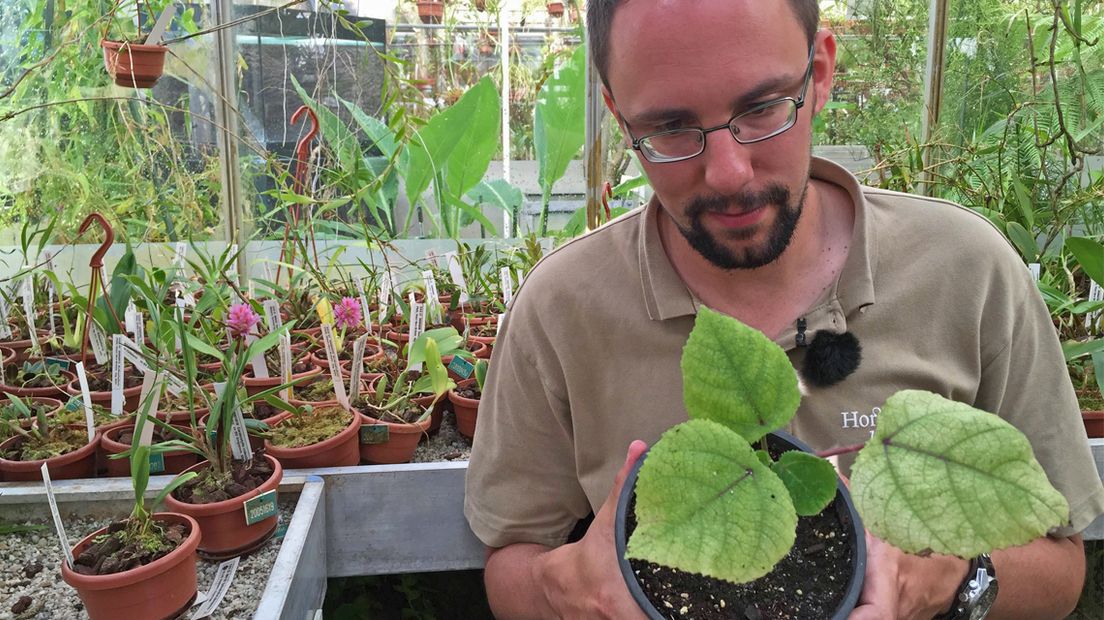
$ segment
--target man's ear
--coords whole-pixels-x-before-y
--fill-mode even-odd
[[[813,63],[812,87],[815,95],[814,115],[819,112],[830,99],[835,67],[836,51],[836,42],[833,34],[828,29],[823,29],[817,32],[814,45],[816,46]]]
[[[613,100],[612,96],[607,87],[603,84],[601,88],[602,97],[610,113],[621,129],[621,133],[624,138],[626,145],[630,144],[629,132],[625,128],[623,120],[617,108],[616,102]]]

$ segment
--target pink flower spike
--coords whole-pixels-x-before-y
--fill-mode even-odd
[[[361,308],[358,301],[351,297],[343,297],[334,309],[334,316],[336,327],[348,330],[354,329],[360,325],[362,318]]]
[[[242,339],[251,332],[254,327],[259,324],[261,319],[259,315],[253,311],[250,305],[243,303],[231,305],[226,321],[226,324],[234,338]]]

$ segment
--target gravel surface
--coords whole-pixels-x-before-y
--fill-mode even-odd
[[[0,574],[0,620],[50,620],[88,617],[75,590],[65,583],[60,577],[61,548],[50,520],[35,522],[46,525],[47,529],[32,533],[0,535],[0,558],[4,559],[4,572]],[[261,549],[240,561],[231,587],[211,619],[251,618],[265,588],[270,570],[281,548],[278,540],[270,539]],[[77,519],[66,522],[66,530],[71,544],[75,544],[85,535],[109,524],[104,520]],[[199,591],[205,591],[213,580],[218,564],[200,559],[197,563],[197,586]],[[279,506],[281,523],[288,523],[294,508],[294,499],[280,499]]]
[[[415,451],[412,462],[431,462],[468,460],[471,449],[471,441],[460,435],[456,428],[454,414],[450,411],[446,411],[438,434],[427,441],[423,441]]]

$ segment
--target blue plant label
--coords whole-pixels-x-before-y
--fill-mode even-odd
[[[246,501],[244,505],[246,524],[251,525],[277,515],[278,513],[276,502],[276,490],[271,490]]]
[[[452,371],[463,379],[469,378],[472,374],[474,370],[474,365],[465,359],[457,355],[451,361],[448,365],[448,370]]]
[[[389,432],[387,424],[365,424],[360,426],[360,443],[366,445],[383,444],[389,440]]]
[[[73,361],[66,359],[62,358],[50,357],[45,358],[45,363],[48,365],[58,366],[61,370],[69,370]]]
[[[150,474],[157,474],[165,472],[165,462],[163,454],[157,453],[159,454],[150,454],[149,458],[150,470]]]
[[[286,533],[288,529],[288,524],[285,520],[282,515],[278,515],[278,523],[277,528],[274,534],[274,539],[280,540],[285,537]]]

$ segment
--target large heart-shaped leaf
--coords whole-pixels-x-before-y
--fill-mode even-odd
[[[684,350],[681,363],[684,386],[684,400],[690,418],[713,420],[731,428],[751,443],[786,424],[796,412],[800,399],[796,374],[784,351],[760,332],[734,319],[703,306],[700,310]]]
[[[722,425],[706,420],[692,420],[669,429],[650,451],[640,471],[636,487],[636,528],[628,543],[627,556],[734,582],[746,582],[765,575],[788,551],[794,543],[797,517],[785,486],[759,459],[746,440]]]
[[[1064,497],[1050,485],[1024,434],[999,417],[927,392],[908,390],[893,395],[881,410],[875,434],[859,454],[852,469],[851,492],[867,530],[907,553],[930,551],[966,557],[1028,542],[1069,521],[1069,507]]]
[[[563,176],[568,165],[582,147],[585,140],[585,115],[586,96],[585,75],[586,59],[585,46],[579,45],[567,62],[557,68],[540,89],[535,106],[533,137],[538,161],[538,181],[545,195],[549,194],[554,183]]]

